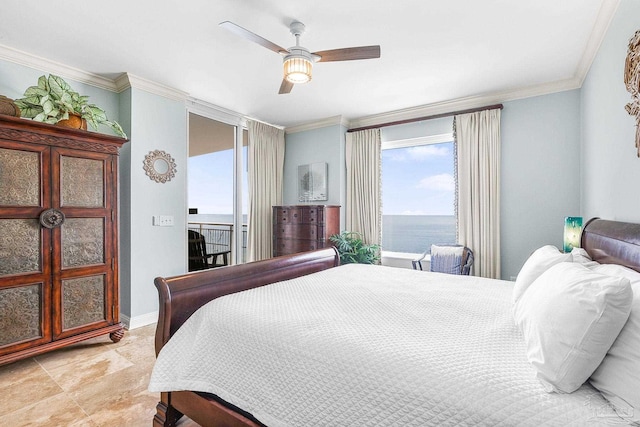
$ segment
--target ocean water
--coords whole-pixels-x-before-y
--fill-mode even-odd
[[[456,225],[455,216],[419,215],[383,215],[382,224],[382,249],[387,251],[417,253],[421,253],[427,251],[432,244],[449,244],[456,243]]]
[[[419,215],[383,215],[382,222],[383,235],[382,240],[382,247],[385,251],[421,253],[429,249],[432,244],[450,244],[456,242],[456,225],[455,216]],[[232,223],[233,215],[209,214],[198,214],[188,216],[189,221],[202,222]],[[245,214],[244,223],[246,224],[247,219]]]

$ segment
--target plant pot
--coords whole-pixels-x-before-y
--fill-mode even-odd
[[[77,114],[69,114],[69,119],[65,120],[61,120],[56,123],[56,125],[69,128],[87,130],[87,121]]]
[[[16,117],[20,117],[20,109],[15,105],[14,101],[4,96],[0,95],[0,114],[12,116]]]

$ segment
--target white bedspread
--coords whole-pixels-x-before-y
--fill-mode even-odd
[[[481,425],[578,426],[620,422],[601,395],[587,384],[572,394],[545,393],[526,359],[524,343],[511,317],[512,282],[440,274],[378,266],[347,265],[300,278],[222,297],[204,306],[187,321],[161,351],[150,379],[149,391],[193,390],[212,393],[252,414],[267,426],[472,426]]]

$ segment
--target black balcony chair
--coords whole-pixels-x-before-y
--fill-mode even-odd
[[[425,259],[427,255],[431,254],[430,271],[462,275],[469,275],[474,261],[473,251],[466,246],[458,245],[432,245],[431,250],[423,253],[421,257],[412,261],[413,270],[423,270],[422,263]],[[462,248],[462,256],[456,256],[451,253],[450,248]]]
[[[189,271],[194,271],[208,269],[228,265],[229,260],[230,250],[222,251],[211,253],[207,253],[206,242],[203,235],[193,230],[188,230],[188,241]]]

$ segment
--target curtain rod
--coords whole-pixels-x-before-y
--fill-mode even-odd
[[[503,104],[495,104],[489,106],[470,109],[457,111],[426,116],[410,119],[402,120],[375,125],[368,126],[350,129],[347,130],[347,132],[354,132],[359,131],[379,128],[422,121],[446,117],[461,114],[465,114],[477,112],[486,110],[499,109],[503,109]]]

